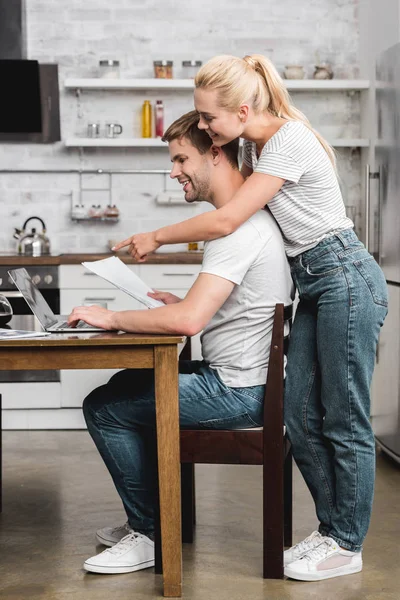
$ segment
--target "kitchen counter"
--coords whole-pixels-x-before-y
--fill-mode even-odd
[[[85,261],[92,261],[101,260],[113,256],[118,256],[125,264],[138,264],[132,257],[125,253],[85,253],[68,254],[52,255],[38,257],[15,255],[10,254],[6,255],[0,255],[0,266],[13,266],[46,265],[60,265],[79,264]],[[201,264],[203,257],[203,252],[185,252],[173,253],[157,252],[149,255],[145,263],[140,264]]]

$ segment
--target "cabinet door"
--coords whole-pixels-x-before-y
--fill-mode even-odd
[[[84,289],[60,290],[60,298],[61,314],[68,315],[75,306],[84,306],[97,305],[110,310],[130,310],[141,309],[145,308],[142,304],[122,291],[117,289],[113,285],[112,289]]]
[[[114,285],[93,273],[81,265],[60,265],[59,270],[59,274],[60,290],[76,289],[107,289],[112,290],[116,289]],[[139,266],[135,265],[127,265],[129,269],[139,275]]]
[[[162,265],[140,265],[140,270],[139,275],[151,288],[164,291],[183,290],[188,291],[196,279],[202,265],[191,264],[187,265],[177,264],[168,264]]]

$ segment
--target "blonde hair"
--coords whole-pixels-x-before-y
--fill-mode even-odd
[[[218,93],[218,103],[221,108],[234,112],[245,102],[250,102],[253,109],[256,114],[266,111],[273,115],[281,118],[303,122],[314,134],[323,147],[336,171],[336,159],[334,150],[326,140],[313,128],[305,115],[293,105],[289,94],[278,72],[271,61],[263,55],[255,54],[246,56],[242,59],[238,57],[227,55],[216,56],[201,67],[195,78],[195,88],[215,88]]]
[[[172,123],[165,132],[162,137],[163,142],[170,142],[176,139],[187,138],[190,142],[198,151],[202,155],[209,151],[213,143],[210,137],[205,131],[198,128],[199,118],[198,111],[192,110],[179,118]],[[222,146],[221,148],[232,168],[238,170],[239,166],[238,159],[239,143],[239,139],[237,138]]]

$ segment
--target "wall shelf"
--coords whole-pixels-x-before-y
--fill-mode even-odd
[[[65,89],[78,90],[151,90],[192,90],[194,87],[194,79],[114,79],[92,78],[79,79],[77,78],[70,78],[65,80],[64,85]],[[369,80],[353,79],[340,79],[324,80],[304,79],[302,80],[284,80],[285,85],[289,91],[357,91],[369,89],[370,85]]]
[[[163,142],[158,138],[85,138],[68,138],[64,141],[66,147],[106,148],[116,148],[137,147],[168,148],[167,144]]]
[[[168,149],[168,145],[157,138],[78,138],[69,138],[65,140],[65,146],[68,148],[151,148],[163,148]],[[328,139],[329,143],[335,147],[369,147],[370,143],[368,139],[351,138],[333,139]]]
[[[102,222],[115,223],[119,222],[119,217],[85,217],[79,218],[75,217],[71,217],[71,221],[78,223],[78,222],[91,223],[97,223]]]

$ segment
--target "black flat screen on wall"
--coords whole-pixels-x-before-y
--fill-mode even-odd
[[[0,79],[1,83],[0,104],[0,133],[42,133],[42,120],[40,86],[39,65],[38,61],[30,60],[0,60]]]

